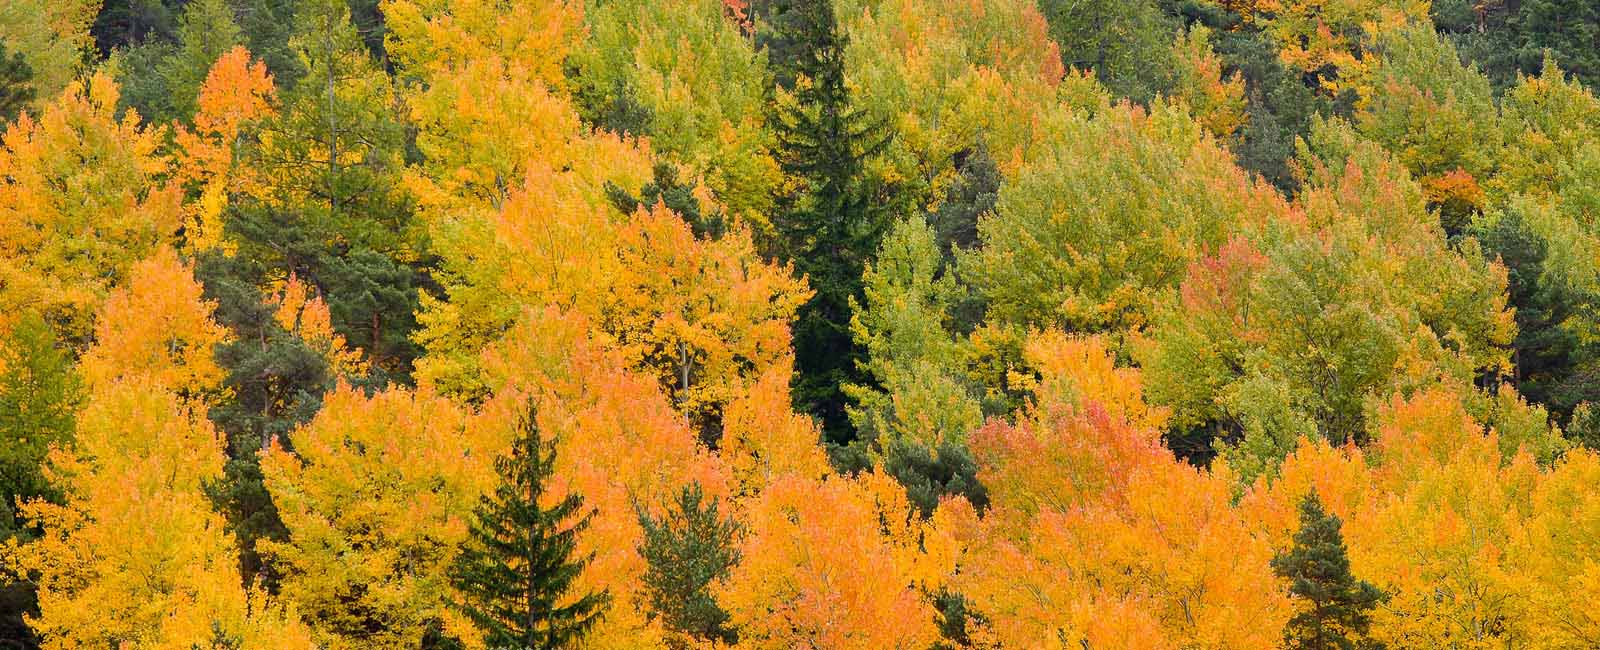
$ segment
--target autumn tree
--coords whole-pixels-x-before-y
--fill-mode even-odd
[[[4,34],[8,49],[21,54],[23,59],[32,70],[35,101],[50,101],[70,86],[91,59],[88,55],[94,46],[90,28],[101,5],[91,0],[74,0],[59,3],[40,0],[19,0],[0,7],[0,33]]]
[[[468,539],[450,569],[450,582],[462,598],[457,605],[481,632],[488,647],[558,648],[570,645],[584,637],[603,613],[610,599],[606,592],[573,594],[574,580],[593,558],[575,555],[576,538],[591,524],[595,511],[584,511],[584,498],[572,491],[558,497],[546,494],[555,469],[555,446],[544,441],[531,406],[519,423],[510,454],[494,461],[500,483],[474,507]]]
[[[111,294],[97,323],[96,342],[80,363],[89,394],[79,415],[74,446],[52,451],[48,477],[63,496],[61,504],[37,500],[25,505],[23,515],[43,532],[37,540],[19,549],[8,548],[38,583],[40,616],[31,623],[49,648],[112,645],[140,648],[206,646],[219,639],[238,648],[311,648],[311,639],[295,617],[238,576],[231,538],[204,494],[204,486],[219,476],[223,459],[219,436],[202,415],[205,405],[217,398],[216,385],[221,375],[211,356],[224,331],[210,320],[210,305],[201,300],[201,287],[168,248],[133,266],[128,286]]]
[[[112,287],[126,280],[131,265],[171,239],[179,227],[179,192],[167,182],[168,160],[159,151],[163,130],[144,127],[135,114],[117,115],[119,88],[109,76],[98,74],[74,83],[42,108],[37,117],[27,116],[7,126],[0,148],[0,238],[4,261],[0,261],[0,305],[10,314],[26,308],[38,311],[66,343],[80,350],[89,341],[95,308]]]
[[[1357,579],[1351,574],[1338,516],[1325,513],[1316,493],[1312,491],[1303,499],[1300,506],[1300,526],[1294,537],[1294,546],[1273,558],[1272,568],[1279,577],[1291,581],[1290,594],[1306,602],[1285,627],[1285,640],[1290,648],[1329,649],[1345,650],[1372,646],[1365,638],[1371,622],[1368,612],[1382,600],[1382,593],[1369,583]]]
[[[466,519],[477,496],[489,490],[493,475],[488,464],[507,442],[497,423],[467,418],[455,404],[433,394],[392,389],[370,395],[342,385],[323,397],[321,409],[308,423],[278,440],[260,459],[261,473],[286,534],[256,540],[256,548],[281,577],[281,592],[305,616],[319,646],[326,648],[416,648],[429,629],[443,628],[459,638],[465,629],[448,604],[448,566],[466,535]]]
[[[981,246],[958,255],[961,274],[986,302],[989,321],[1016,327],[1062,327],[1073,331],[1125,333],[1149,323],[1158,297],[1175,287],[1186,263],[1253,225],[1272,220],[1282,209],[1281,198],[1254,183],[1184,110],[1160,105],[1147,112],[1137,107],[1122,105],[1095,111],[1061,111],[1057,131],[1000,191],[994,214],[978,223]]]
[[[702,182],[721,205],[751,228],[759,242],[770,243],[774,233],[769,214],[783,178],[771,152],[773,134],[765,123],[767,91],[770,86],[768,64],[735,22],[727,18],[722,0],[650,1],[602,4],[585,9],[586,38],[571,53],[573,101],[586,121],[609,132],[647,137],[664,160],[684,167],[690,185]],[[668,206],[688,216],[678,205]]]
[[[777,479],[748,506],[746,520],[750,532],[739,547],[742,560],[713,593],[739,631],[739,647],[767,649],[802,647],[925,649],[939,638],[931,600],[925,593],[937,588],[953,559],[949,545],[913,514],[901,488],[885,475],[865,474],[857,479],[836,476],[820,480],[791,476]]]

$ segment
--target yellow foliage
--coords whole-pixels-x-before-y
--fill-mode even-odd
[[[41,311],[70,342],[85,342],[93,326],[91,317],[107,290],[125,278],[132,263],[150,254],[162,242],[169,241],[180,224],[179,189],[166,182],[168,160],[157,152],[163,138],[162,130],[143,128],[132,110],[117,120],[118,87],[107,74],[99,73],[71,84],[62,94],[45,105],[37,118],[25,114],[0,135],[0,312],[13,313],[26,306]]]
[[[212,305],[202,299],[203,289],[171,249],[163,247],[150,258],[134,265],[126,288],[108,297],[96,326],[96,345],[85,354],[79,368],[91,389],[125,379],[165,389],[187,399],[200,400],[215,392],[224,372],[214,361],[214,347],[226,339],[226,331],[211,319]]]
[[[745,518],[752,531],[742,546],[745,559],[717,589],[717,596],[741,631],[738,648],[778,650],[796,648],[921,650],[939,639],[932,606],[920,589],[937,587],[928,577],[945,575],[950,567],[938,566],[946,555],[925,553],[917,544],[927,527],[919,522],[904,494],[888,477],[871,473],[859,479],[788,476],[778,479],[746,505]]]

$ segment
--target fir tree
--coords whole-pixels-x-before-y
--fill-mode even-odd
[[[508,456],[497,459],[495,465],[501,481],[492,494],[483,496],[471,519],[469,538],[450,571],[451,583],[462,596],[457,606],[480,629],[486,647],[528,650],[549,650],[571,646],[596,623],[610,599],[605,592],[571,596],[575,580],[593,557],[575,557],[577,536],[590,524],[594,511],[583,512],[583,497],[572,492],[548,508],[539,505],[555,466],[555,444],[544,440],[537,425],[533,407],[518,423],[519,433]]]
[[[707,504],[699,484],[693,484],[681,490],[672,510],[658,519],[641,510],[639,516],[644,538],[639,551],[649,564],[643,580],[647,603],[667,629],[701,640],[713,640],[733,644],[738,638],[728,626],[729,616],[712,597],[708,587],[713,581],[723,578],[740,561],[740,553],[735,546],[742,531],[739,523],[719,517],[717,500],[713,498]]]
[[[3,40],[0,40],[0,126],[15,119],[36,96],[32,84],[33,72],[20,51],[8,51]]]
[[[796,0],[765,7],[763,13],[776,34],[766,39],[779,84],[772,124],[777,141],[776,154],[782,170],[795,182],[794,192],[781,198],[781,213],[776,221],[785,254],[808,279],[816,294],[800,311],[794,335],[798,372],[795,399],[800,406],[819,416],[830,439],[842,442],[850,438],[841,385],[862,382],[858,366],[864,355],[849,335],[850,297],[859,297],[863,264],[874,252],[895,211],[883,184],[871,176],[865,162],[884,151],[894,136],[888,121],[854,105],[845,79],[844,58],[848,39],[840,32],[831,3],[826,0]]]
[[[1273,559],[1271,565],[1278,576],[1291,581],[1290,594],[1304,603],[1285,626],[1285,648],[1299,650],[1350,650],[1382,647],[1366,638],[1370,623],[1370,611],[1384,596],[1376,587],[1352,576],[1341,531],[1341,521],[1337,516],[1326,513],[1317,495],[1312,491],[1300,504],[1300,529],[1294,536],[1293,548]]]

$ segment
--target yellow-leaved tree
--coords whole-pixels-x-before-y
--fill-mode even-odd
[[[109,288],[123,281],[133,263],[151,254],[159,243],[171,239],[180,224],[179,191],[166,181],[169,161],[159,153],[163,130],[145,128],[131,110],[118,119],[119,88],[108,74],[99,73],[75,82],[44,106],[37,117],[25,115],[6,129],[0,140],[0,314],[15,314],[25,307],[40,311],[62,337],[76,346],[85,346],[93,329],[93,315]]]
[[[269,601],[265,593],[241,582],[233,538],[205,492],[205,485],[222,477],[223,442],[204,414],[216,394],[221,372],[212,360],[212,348],[224,338],[191,274],[170,249],[162,248],[152,257],[133,266],[128,286],[110,295],[96,325],[96,344],[83,356],[82,369],[89,393],[79,417],[75,445],[52,450],[46,475],[63,496],[61,504],[37,501],[23,505],[23,517],[43,531],[42,538],[23,546],[8,541],[7,554],[27,574],[37,576],[40,614],[30,622],[47,648],[185,649],[198,647],[273,648],[315,648],[294,614]]]

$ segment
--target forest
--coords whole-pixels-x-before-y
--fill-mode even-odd
[[[1600,3],[1567,0],[0,0],[0,650],[937,650],[1056,649],[1515,650],[1600,648],[1600,170]]]

